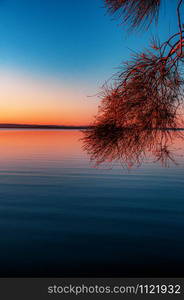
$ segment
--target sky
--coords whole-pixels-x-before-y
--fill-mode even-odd
[[[100,100],[97,95],[102,85],[115,73],[122,62],[129,59],[134,51],[142,51],[147,47],[152,36],[156,34],[164,41],[172,33],[177,32],[175,12],[175,1],[163,1],[158,26],[152,25],[148,31],[138,30],[131,33],[125,25],[120,26],[120,20],[115,20],[107,14],[103,0],[70,0],[0,0],[0,123],[41,124],[76,125],[86,125],[91,124],[97,111]]]

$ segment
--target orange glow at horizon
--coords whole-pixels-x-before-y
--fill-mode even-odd
[[[82,147],[83,143],[81,139],[84,135],[78,130],[11,130],[7,130],[0,130],[0,166],[1,171],[10,169],[15,170],[17,175],[17,167],[21,169],[27,170],[35,164],[38,164],[44,168],[54,164],[58,167],[58,161],[62,165],[66,164],[67,167],[76,163],[74,158],[86,157],[89,162],[89,157]],[[177,137],[173,139],[173,144],[169,145],[169,149],[178,163],[183,159],[183,155],[184,139]],[[150,154],[149,159],[155,161],[155,157]]]
[[[37,79],[10,72],[0,72],[0,123],[36,124],[65,125],[87,125],[91,123],[97,110],[97,102],[88,98],[88,88],[80,84],[71,85],[48,78],[46,79]]]
[[[44,170],[55,167],[58,168],[58,164],[60,165],[59,170],[66,166],[67,168],[76,164],[73,158],[77,156],[78,158],[82,152],[82,143],[80,140],[82,137],[82,133],[77,130],[5,130],[0,130],[0,166],[1,176],[5,170],[5,175],[7,175],[7,171],[11,170],[12,180],[16,179],[18,175],[20,170],[24,170],[24,174],[32,169],[36,165],[38,171],[39,168],[41,173],[46,171]],[[26,181],[26,175],[25,178]]]
[[[23,160],[24,156],[32,158],[36,155],[46,153],[52,157],[54,157],[58,155],[62,157],[66,155],[67,156],[73,153],[81,153],[81,145],[80,138],[82,137],[82,133],[80,131],[72,130],[64,130],[60,131],[48,130],[8,130],[10,129],[0,131],[0,156],[3,160],[7,159],[12,159],[19,158]]]

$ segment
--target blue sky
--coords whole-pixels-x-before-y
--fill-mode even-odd
[[[131,50],[143,50],[149,42],[152,35],[156,33],[160,35],[160,39],[164,40],[173,32],[177,31],[175,12],[175,5],[176,1],[163,1],[163,6],[162,8],[158,27],[152,26],[148,32],[144,32],[140,30],[133,32],[127,31],[125,26],[119,26],[120,20],[112,20],[113,18],[106,13],[103,0],[75,0],[71,1],[57,0],[0,0],[0,68],[3,77],[3,69],[8,74],[17,74],[34,78],[53,78],[57,83],[61,82],[67,86],[77,86],[82,92],[81,100],[77,99],[72,101],[79,101],[81,106],[87,95],[95,94],[103,83],[107,79],[115,72],[121,61],[129,59],[131,54]],[[91,110],[91,104],[88,109],[94,114],[95,108]],[[98,101],[94,101],[93,106],[97,107]]]

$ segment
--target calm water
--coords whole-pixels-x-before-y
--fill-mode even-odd
[[[115,164],[114,169],[95,168],[91,165],[87,156],[81,149],[81,133],[77,131],[32,131],[0,130],[0,276],[98,276],[184,276],[184,161],[182,157],[178,156],[179,165],[172,165],[168,168],[163,168],[158,164],[146,163],[139,169],[127,171]],[[184,149],[184,145],[180,143],[179,147]]]

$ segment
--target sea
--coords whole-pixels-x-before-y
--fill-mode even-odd
[[[166,166],[149,158],[138,167],[125,168],[117,161],[113,163],[97,166],[83,149],[83,133],[79,130],[34,130],[0,129],[0,277],[154,277],[184,277],[184,159],[182,153],[184,149],[184,141],[179,141],[174,146],[176,153],[176,161]]]

